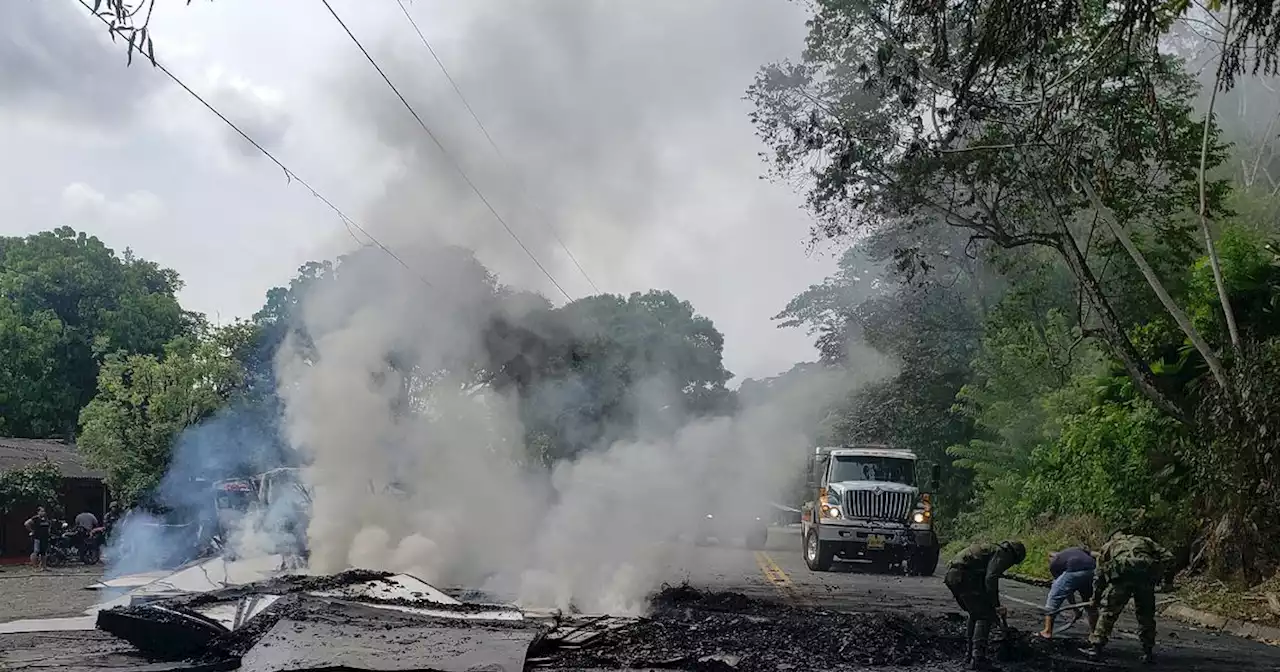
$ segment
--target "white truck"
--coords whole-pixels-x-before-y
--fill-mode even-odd
[[[815,451],[807,485],[811,499],[805,503],[801,517],[803,552],[807,566],[813,571],[828,572],[836,560],[867,561],[881,571],[896,569],[914,575],[933,575],[939,561],[940,545],[934,530],[931,494],[937,491],[941,469],[936,465],[931,469],[928,488],[923,490],[917,486],[917,456],[910,451],[881,445],[867,444],[835,447],[819,447]]]

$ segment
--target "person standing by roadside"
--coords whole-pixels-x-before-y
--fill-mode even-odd
[[[111,501],[105,514],[103,520],[104,534],[108,536],[110,535],[115,525],[120,520],[120,507],[118,501]]]
[[[1089,640],[1089,646],[1082,651],[1091,657],[1098,657],[1109,639],[1117,619],[1130,599],[1134,602],[1134,614],[1139,626],[1139,638],[1143,649],[1142,662],[1153,662],[1156,632],[1155,615],[1155,592],[1174,556],[1150,538],[1116,531],[1098,553],[1091,606],[1095,608],[1101,607],[1101,612]]]
[[[1045,607],[1046,616],[1043,630],[1038,634],[1042,637],[1048,639],[1052,638],[1056,612],[1074,594],[1079,594],[1082,602],[1092,602],[1093,586],[1096,561],[1087,547],[1071,547],[1050,555],[1049,567],[1053,581]],[[1086,605],[1085,610],[1091,631],[1096,625],[1098,611]]]
[[[50,530],[51,522],[44,507],[39,506],[34,516],[25,521],[25,525],[33,542],[33,551],[31,557],[32,565],[42,571],[47,570],[45,561],[50,541]]]
[[[989,670],[994,669],[988,658],[988,640],[992,625],[1001,621],[1007,612],[999,600],[999,580],[1005,572],[1025,559],[1025,547],[1020,541],[1008,540],[995,544],[973,544],[956,556],[950,563],[944,582],[967,615],[968,648],[966,660],[973,670]]]

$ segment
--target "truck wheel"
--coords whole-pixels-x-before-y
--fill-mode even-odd
[[[826,572],[830,570],[834,560],[834,550],[831,546],[820,541],[816,529],[811,529],[805,537],[804,548],[804,554],[806,565],[811,571]]]
[[[940,549],[936,546],[921,549],[909,560],[910,574],[917,576],[933,576],[939,563]]]
[[[751,550],[763,550],[767,545],[768,531],[767,527],[762,526],[749,532],[745,541],[747,548]]]

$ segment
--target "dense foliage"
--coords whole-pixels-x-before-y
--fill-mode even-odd
[[[0,242],[0,434],[31,437],[72,436],[90,464],[104,471],[115,497],[132,504],[156,494],[182,440],[198,448],[189,456],[218,471],[200,476],[215,480],[281,462],[286,451],[276,368],[277,354],[288,339],[306,357],[319,356],[311,339],[352,302],[358,304],[407,280],[402,268],[387,276],[385,258],[368,248],[335,260],[305,264],[288,286],[269,290],[263,308],[247,320],[212,329],[201,316],[183,310],[175,297],[182,284],[176,273],[126,253],[120,257],[94,237],[64,229]],[[691,417],[732,411],[734,400],[722,362],[723,335],[688,303],[666,291],[587,297],[556,308],[543,297],[507,288],[467,250],[442,247],[431,252],[425,265],[448,280],[451,313],[446,321],[430,317],[419,340],[385,356],[405,382],[400,397],[392,401],[400,412],[420,412],[432,385],[462,377],[471,385],[509,392],[517,399],[533,461],[550,464],[619,439],[672,432]],[[45,471],[8,471],[1,482],[4,501],[25,501],[38,493]],[[426,371],[410,350],[460,336],[467,342]]]
[[[200,340],[183,338],[168,344],[163,355],[113,353],[105,359],[98,381],[98,393],[81,412],[82,431],[77,444],[89,462],[107,473],[107,483],[116,497],[131,502],[157,486],[169,463],[173,442],[182,430],[200,423],[226,404],[244,385],[243,367],[217,333]]]
[[[386,354],[389,362],[406,379],[401,404],[407,410],[434,385],[450,376],[515,394],[533,459],[547,464],[623,438],[673,431],[695,416],[732,411],[733,397],[725,385],[731,376],[722,363],[723,336],[708,318],[697,314],[691,304],[666,291],[585,297],[555,308],[543,297],[503,286],[468,250],[445,247],[433,252],[430,266],[456,297],[449,319],[436,322],[464,324],[478,335],[479,344],[449,361],[432,361],[433,370],[423,370],[423,349],[434,350],[450,336],[423,332],[421,342],[405,344],[403,352]],[[254,316],[266,352],[273,352],[290,334],[305,346],[313,337],[303,318],[308,298],[323,295],[328,301],[344,292],[365,293],[382,281],[377,270],[387,267],[377,252],[365,249],[336,261],[304,265],[289,287],[270,290],[265,308]],[[251,380],[270,376],[252,373],[262,366],[250,366]]]
[[[1197,111],[1217,86],[1249,71],[1241,53],[1265,70],[1273,65],[1272,20],[1258,13],[1210,16],[1226,33],[1197,43],[1221,54],[1208,82],[1199,82],[1169,38],[1195,8],[1188,3],[935,3],[818,1],[802,61],[766,66],[749,94],[777,176],[801,181],[816,219],[815,236],[856,239],[839,275],[799,296],[780,317],[785,326],[808,326],[826,358],[837,358],[850,339],[861,339],[906,361],[900,377],[849,400],[844,408],[846,435],[895,441],[935,456],[941,439],[954,467],[944,502],[954,538],[1062,528],[1084,537],[1130,525],[1179,547],[1188,566],[1253,580],[1280,566],[1275,433],[1276,310],[1280,305],[1280,262],[1269,244],[1276,231],[1277,192],[1257,176],[1270,168],[1258,147],[1230,145],[1244,136]],[[879,262],[878,272],[854,273],[863,259]],[[1248,4],[1214,3],[1235,13]]]
[[[41,438],[56,435],[70,437],[74,432],[79,411],[95,394],[99,367],[106,354],[117,351],[159,354],[168,340],[193,332],[199,320],[181,309],[175,295],[182,286],[176,273],[135,257],[128,251],[120,257],[96,239],[65,227],[22,238],[0,238],[0,353],[0,435]]]
[[[0,513],[8,513],[16,511],[31,512],[38,506],[51,506],[57,502],[62,480],[61,473],[57,466],[48,460],[0,473]],[[50,511],[55,515],[62,512]]]

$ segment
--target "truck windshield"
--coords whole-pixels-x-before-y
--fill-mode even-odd
[[[852,481],[870,481],[891,482],[909,485],[914,485],[914,462],[908,459],[862,456],[836,456],[833,460],[829,482]]]

